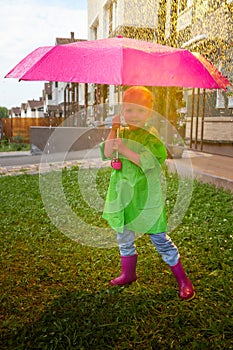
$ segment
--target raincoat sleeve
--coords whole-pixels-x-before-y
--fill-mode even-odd
[[[105,141],[101,143],[100,146],[100,154],[103,161],[107,160],[111,160],[111,157],[107,158],[108,157],[105,157],[104,153]]]
[[[151,169],[156,168],[160,171],[161,166],[164,162],[167,157],[166,147],[165,146],[158,138],[154,137],[150,137],[143,150],[140,154],[140,166],[144,172]]]

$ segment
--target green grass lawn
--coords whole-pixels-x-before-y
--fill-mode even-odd
[[[39,175],[22,175],[0,178],[1,266],[1,330],[0,349],[84,349],[136,349],[140,350],[161,349],[214,349],[233,349],[232,288],[233,197],[230,193],[206,184],[195,182],[191,203],[181,224],[170,235],[179,248],[184,266],[195,287],[196,299],[187,302],[179,300],[177,286],[168,266],[163,262],[146,235],[137,240],[138,260],[138,281],[127,287],[109,287],[109,280],[118,275],[120,268],[118,248],[101,249],[81,245],[61,233],[51,222],[44,208],[39,187]],[[99,213],[95,212],[86,205],[77,184],[78,167],[63,171],[64,189],[69,203],[77,213],[88,221],[104,226]],[[168,214],[171,210],[176,198],[177,178],[173,175],[167,175]],[[104,197],[109,177],[109,170],[99,170],[98,183],[100,194]]]
[[[21,151],[29,151],[30,149],[30,144],[26,143],[14,143],[16,142],[8,143],[0,142],[0,152],[4,152]]]

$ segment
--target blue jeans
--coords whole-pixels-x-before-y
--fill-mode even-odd
[[[153,244],[156,248],[158,252],[162,257],[163,260],[170,266],[176,265],[180,257],[179,253],[177,248],[168,235],[164,231],[163,233],[149,234],[151,240]],[[131,256],[136,254],[135,239],[135,232],[125,229],[123,233],[117,233],[117,238],[121,257],[122,256]]]

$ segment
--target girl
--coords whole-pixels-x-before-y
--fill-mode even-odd
[[[123,106],[122,111],[127,127],[120,131],[120,115],[114,116],[112,128],[106,140],[100,147],[103,160],[110,159],[119,153],[119,158],[112,161],[112,171],[103,216],[117,233],[122,269],[120,276],[112,280],[109,284],[120,286],[134,282],[137,278],[136,274],[137,254],[135,243],[135,232],[149,234],[152,242],[164,260],[170,267],[178,283],[180,298],[188,300],[194,297],[194,290],[191,282],[187,277],[181,263],[178,250],[166,232],[167,228],[166,215],[160,180],[161,166],[166,158],[166,148],[160,139],[156,130],[152,127],[147,127],[147,122],[152,117],[153,94],[146,87],[135,86],[126,90],[123,96]]]

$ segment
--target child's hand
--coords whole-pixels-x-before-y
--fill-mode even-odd
[[[120,138],[116,138],[115,140],[114,138],[113,144],[113,148],[114,150],[120,152],[118,153],[124,154],[127,148],[122,139]]]
[[[113,117],[112,122],[112,130],[116,131],[119,127],[120,129],[120,115],[117,115]]]
[[[119,153],[130,160],[132,162],[138,166],[140,166],[140,155],[137,153],[128,148],[125,144],[121,138],[117,138],[113,140],[113,150],[117,151]]]

